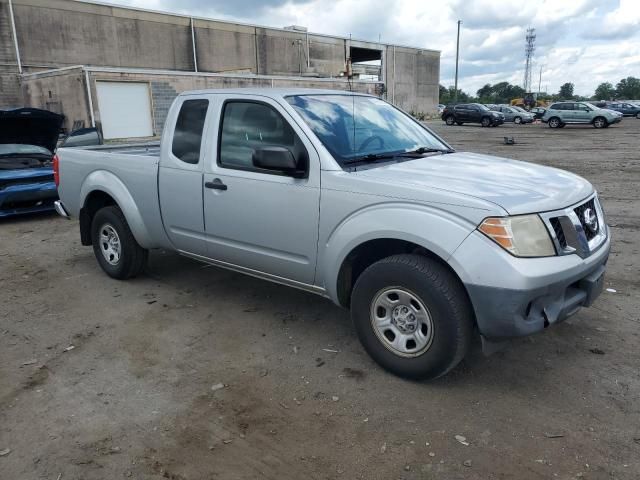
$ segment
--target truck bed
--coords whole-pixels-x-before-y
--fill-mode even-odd
[[[162,224],[158,194],[159,142],[150,144],[128,144],[85,147],[62,148],[58,149],[60,182],[58,192],[61,200],[71,217],[78,217],[80,210],[84,205],[87,195],[92,191],[100,191],[116,199],[132,228],[146,233],[137,240],[146,248],[156,248],[155,241],[160,241],[160,247],[166,236]]]

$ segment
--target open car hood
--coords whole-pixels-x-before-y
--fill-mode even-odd
[[[10,110],[0,110],[0,144],[17,144],[34,145],[46,148],[53,153],[57,144],[60,128],[65,116],[50,111],[31,108],[19,108]]]

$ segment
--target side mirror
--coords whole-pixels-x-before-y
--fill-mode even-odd
[[[292,152],[287,147],[273,146],[267,146],[254,149],[252,156],[252,164],[256,167],[268,170],[278,171],[297,178],[302,178],[306,176],[306,172],[300,169]]]
[[[60,146],[61,147],[95,146],[103,144],[102,138],[99,132],[96,128],[82,128],[72,131],[62,142]]]

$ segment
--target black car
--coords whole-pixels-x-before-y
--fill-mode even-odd
[[[462,125],[465,123],[479,123],[484,127],[497,126],[504,123],[504,115],[499,112],[492,111],[484,105],[475,103],[469,104],[460,104],[453,106],[447,106],[444,110],[441,117],[444,122],[448,125]]]
[[[530,113],[534,114],[534,120],[536,120],[541,119],[546,111],[546,109],[542,107],[535,107],[530,110]]]
[[[640,106],[631,103],[625,102],[615,102],[608,104],[605,108],[612,110],[617,111],[623,114],[623,116],[634,116],[640,119]]]

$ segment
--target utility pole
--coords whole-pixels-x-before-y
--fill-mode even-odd
[[[540,95],[541,91],[541,86],[542,68],[542,64],[540,67],[539,80],[538,95]]]
[[[458,97],[458,80],[459,58],[459,54],[460,32],[460,28],[462,21],[458,19],[457,24],[457,33],[456,56],[455,76],[454,97],[454,103],[457,103]]]

